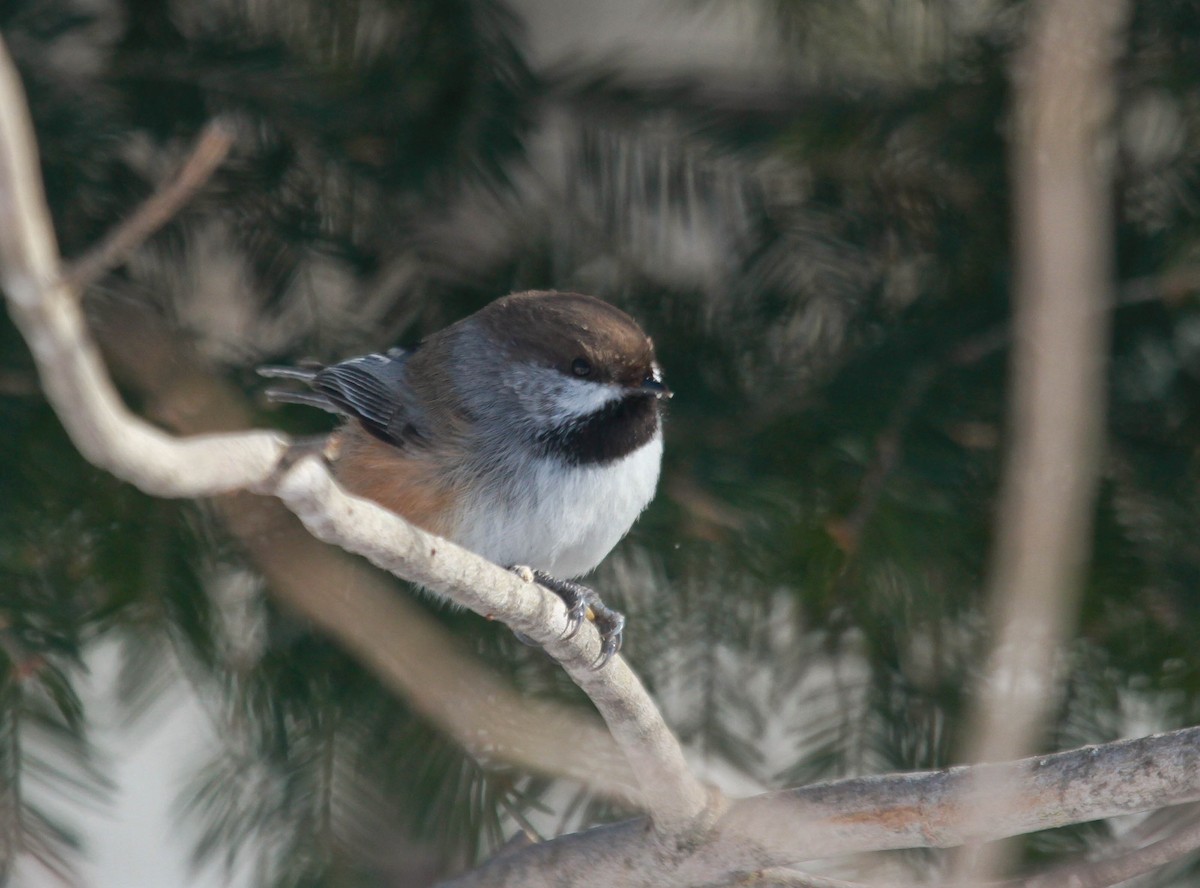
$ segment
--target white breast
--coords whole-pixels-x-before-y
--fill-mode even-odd
[[[529,458],[499,484],[486,491],[461,519],[453,540],[500,565],[526,565],[563,579],[581,576],[594,568],[626,533],[654,495],[659,475],[663,444],[661,429],[647,444],[618,460],[603,466],[572,466],[554,458]]]

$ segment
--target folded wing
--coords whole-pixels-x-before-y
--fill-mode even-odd
[[[261,367],[258,374],[270,378],[297,380],[308,386],[309,391],[272,388],[266,392],[271,401],[302,404],[358,420],[373,435],[395,446],[404,447],[419,444],[423,437],[423,411],[406,378],[406,365],[413,352],[394,348],[386,354],[368,354],[325,367]]]

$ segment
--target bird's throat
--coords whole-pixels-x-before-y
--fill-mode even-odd
[[[653,439],[659,428],[659,402],[652,395],[634,394],[611,402],[594,412],[562,424],[539,434],[537,440],[547,456],[554,456],[572,465],[604,465],[620,459],[639,449]]]

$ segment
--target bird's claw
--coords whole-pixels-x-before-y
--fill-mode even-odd
[[[625,624],[625,615],[606,606],[595,591],[589,587],[570,581],[560,580],[542,571],[534,570],[531,575],[535,581],[559,596],[567,607],[567,622],[562,639],[568,640],[574,637],[588,619],[594,621],[601,638],[601,650],[591,668],[598,670],[607,664],[621,649]],[[528,568],[511,567],[510,569],[522,576]]]
[[[586,599],[582,596],[573,604],[567,602],[568,610],[567,626],[563,636],[564,640],[569,640],[575,636],[588,618],[592,615]]]
[[[601,650],[596,662],[592,666],[593,670],[598,670],[602,668],[620,651],[623,641],[623,631],[625,623],[624,615],[615,611],[609,611],[611,616],[608,628],[600,630],[602,642]]]

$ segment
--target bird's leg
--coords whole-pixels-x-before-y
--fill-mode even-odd
[[[283,468],[287,469],[294,465],[303,458],[311,455],[321,457],[325,462],[329,461],[330,436],[327,434],[297,436],[291,439],[281,461]]]
[[[309,456],[319,456],[328,468],[330,462],[329,441],[329,435],[313,435],[290,439],[285,450],[279,458],[273,470],[274,477],[278,479],[288,472],[302,459]]]
[[[606,606],[594,589],[581,584],[556,578],[540,570],[531,570],[523,566],[510,566],[510,570],[529,581],[531,574],[532,579],[561,598],[568,609],[568,621],[565,639],[573,638],[589,615],[600,633],[602,644],[600,653],[592,668],[600,669],[621,649],[625,619],[624,615]],[[530,643],[528,638],[516,633],[518,638],[525,643]]]

